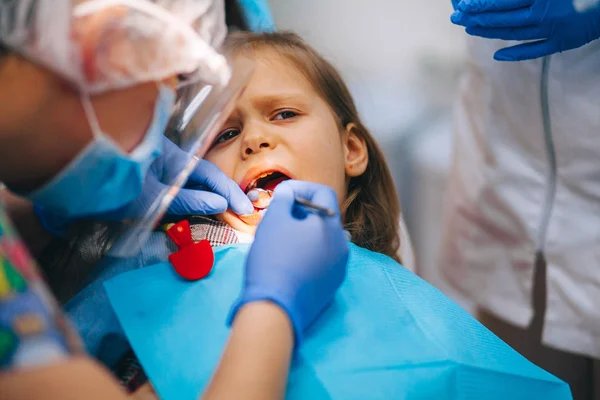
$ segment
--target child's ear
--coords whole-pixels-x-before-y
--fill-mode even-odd
[[[368,150],[366,142],[362,137],[358,135],[357,127],[353,122],[347,125],[343,134],[344,140],[343,142],[344,146],[345,170],[347,176],[352,177],[356,177],[362,175],[365,171],[368,165]]]

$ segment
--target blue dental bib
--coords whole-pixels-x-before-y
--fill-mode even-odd
[[[447,400],[472,399],[499,400],[536,399],[553,400],[572,399],[568,385],[525,359],[494,335],[465,311],[432,286],[388,257],[351,244],[347,278],[332,304],[308,330],[292,364],[286,399],[428,399]],[[225,323],[227,315],[241,288],[248,245],[233,245],[215,248],[215,268],[207,279],[196,282],[183,281],[166,262],[119,275],[105,284],[109,298],[124,331],[146,372],[161,398],[167,400],[196,400],[208,384],[226,344],[229,331]]]

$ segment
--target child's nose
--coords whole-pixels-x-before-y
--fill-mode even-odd
[[[260,151],[260,149],[266,149],[271,147],[270,143],[266,142],[262,142],[256,146],[250,146],[246,147],[245,152],[246,155],[250,155],[252,154]]]
[[[254,154],[260,153],[260,152],[268,149],[272,149],[276,147],[276,142],[273,136],[266,134],[262,129],[254,132],[248,132],[245,136],[244,144],[243,149],[244,156],[248,156]]]

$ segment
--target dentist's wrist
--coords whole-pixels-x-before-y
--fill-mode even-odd
[[[284,336],[289,337],[292,342],[294,339],[294,332],[292,323],[287,313],[275,303],[268,301],[255,301],[244,304],[239,310],[238,315],[231,327],[235,328],[237,324],[244,324],[246,319],[251,320],[253,325],[257,325],[258,322],[263,327],[266,325],[270,326],[279,332]]]
[[[292,302],[281,299],[280,296],[254,291],[248,291],[247,289],[233,305],[229,314],[227,321],[228,326],[233,326],[243,309],[258,304],[269,303],[273,307],[277,307],[286,317],[292,329],[294,344],[294,350],[298,348],[303,338],[303,325],[299,314],[290,305]]]

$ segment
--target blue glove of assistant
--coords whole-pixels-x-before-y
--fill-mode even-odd
[[[337,290],[345,279],[349,249],[341,223],[336,193],[330,188],[319,184],[296,181],[285,181],[277,187],[268,209],[256,233],[255,239],[247,257],[244,283],[240,297],[230,312],[229,323],[231,324],[238,310],[245,304],[255,301],[267,300],[277,304],[287,313],[294,327],[296,347],[300,344],[303,332],[332,301]],[[300,197],[322,206],[338,211],[335,216],[327,217],[310,213],[295,203],[295,197]]]
[[[451,20],[454,24],[465,26],[468,34],[485,38],[522,41],[533,41],[502,49],[495,53],[494,58],[501,61],[518,61],[538,58],[580,47],[600,37],[600,6],[589,8],[584,12],[577,12],[573,4],[573,0],[461,0],[455,5],[456,11],[451,15]]]
[[[254,210],[251,202],[236,183],[229,178],[213,164],[204,160],[200,160],[190,175],[186,184],[179,192],[177,196],[172,202],[167,212],[169,216],[196,215],[209,215],[221,213],[230,208],[235,212],[241,215],[253,214]],[[164,182],[172,182],[176,175],[182,170],[189,159],[188,155],[165,137],[163,143],[163,153],[151,166],[145,179],[141,194],[133,203],[111,212],[88,216],[98,220],[117,220],[137,218],[142,217],[154,200],[167,186]],[[39,206],[33,207],[43,227],[49,232],[56,235],[64,234],[65,230],[72,221],[46,208]]]

